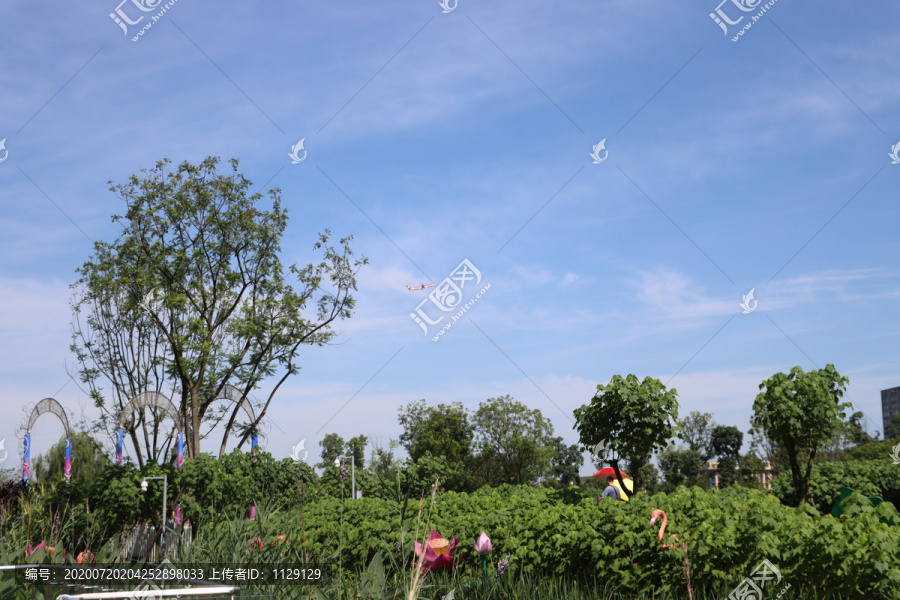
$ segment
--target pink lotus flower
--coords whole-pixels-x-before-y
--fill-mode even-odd
[[[453,561],[453,554],[459,540],[455,537],[449,542],[444,538],[435,529],[430,536],[425,545],[425,553],[422,565],[423,571],[430,571],[448,567],[452,565]],[[417,542],[415,544],[417,556],[422,557],[422,551],[423,545]]]
[[[51,557],[54,556],[55,548],[47,545],[43,541],[35,547],[32,547],[29,542],[26,545],[26,549],[27,557],[30,557],[34,554],[40,550],[42,550]],[[39,554],[38,557],[43,556]],[[65,556],[65,550],[64,552],[64,558]]]
[[[483,530],[480,535],[474,544],[475,552],[481,556],[485,556],[492,552],[492,544],[489,538]]]

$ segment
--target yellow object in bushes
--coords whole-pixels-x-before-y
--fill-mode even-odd
[[[633,481],[629,478],[623,478],[628,494],[621,487],[617,479],[613,479],[612,485],[618,488],[623,501],[629,501],[629,495],[633,493]]]

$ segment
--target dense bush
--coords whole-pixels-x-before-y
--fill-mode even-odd
[[[685,590],[681,550],[663,549],[649,523],[652,509],[664,509],[670,519],[666,533],[686,541],[696,591],[727,593],[750,575],[764,558],[776,565],[791,584],[853,595],[871,593],[885,598],[900,597],[900,527],[881,522],[884,514],[897,509],[886,503],[876,509],[863,502],[840,518],[820,515],[810,507],[793,508],[782,505],[774,496],[734,486],[724,491],[680,488],[672,495],[638,496],[629,502],[604,502],[595,507],[594,500],[575,487],[554,491],[505,485],[498,488],[484,488],[472,494],[444,493],[432,507],[428,496],[425,500],[426,510],[432,508],[432,525],[446,537],[461,537],[462,570],[476,574],[481,561],[471,553],[472,542],[481,530],[488,532],[494,544],[493,561],[511,552],[511,569],[539,575],[565,574],[585,578],[613,579],[629,590]],[[306,506],[303,516],[306,543],[311,556],[332,556],[341,540],[343,567],[361,569],[377,549],[395,549],[400,541],[401,521],[394,505],[375,498],[344,502],[341,520],[341,501],[329,496]],[[420,539],[426,534],[424,523],[419,532]]]
[[[185,461],[179,475],[178,483],[181,491],[181,501],[185,517],[200,525],[218,515],[234,516],[238,515],[249,516],[250,506],[271,503],[296,506],[303,488],[315,480],[315,473],[305,462],[297,463],[288,458],[277,461],[267,452],[258,452],[256,456],[235,450],[217,460],[203,453],[198,459]]]
[[[416,489],[412,500],[385,485],[384,498],[367,496],[359,500],[349,500],[350,479],[340,482],[337,469],[329,469],[320,479],[290,461],[275,461],[263,453],[256,461],[238,453],[223,461],[189,461],[181,472],[170,472],[171,507],[181,484],[185,498],[198,504],[185,509],[203,523],[197,545],[190,547],[193,558],[245,560],[252,539],[259,536],[270,553],[304,557],[352,572],[364,569],[376,552],[411,559],[414,533],[421,541],[433,527],[447,537],[461,538],[458,553],[460,574],[477,577],[482,565],[471,544],[480,531],[487,531],[493,542],[492,564],[511,553],[511,571],[538,577],[559,576],[614,581],[631,591],[657,590],[680,594],[685,590],[682,550],[663,548],[648,520],[653,509],[665,510],[669,519],[665,542],[674,534],[685,542],[696,592],[727,595],[766,558],[777,566],[794,588],[810,587],[857,597],[868,593],[880,598],[900,598],[900,518],[889,501],[876,507],[857,494],[846,500],[842,517],[823,516],[810,506],[792,508],[781,504],[774,495],[735,486],[722,491],[680,487],[671,494],[638,495],[629,502],[606,501],[595,506],[595,492],[574,486],[552,490],[522,486],[485,487],[471,494],[435,491],[434,505],[429,484],[423,497]],[[110,468],[94,483],[106,488],[69,487],[33,495],[19,535],[28,534],[27,522],[54,524],[54,506],[64,508],[62,530],[48,533],[72,549],[69,540],[82,539],[74,529],[113,531],[115,527],[158,518],[161,484],[142,494],[139,485],[141,478],[171,468],[150,465],[142,473],[131,466]],[[245,518],[251,496],[260,508],[260,518],[253,523]],[[359,485],[369,485],[364,475],[358,478]],[[306,484],[301,501],[299,484]],[[858,484],[867,495],[876,495]],[[41,537],[49,532],[34,530]]]
[[[824,514],[830,513],[834,503],[838,500],[840,487],[849,487],[866,496],[877,496],[900,507],[900,468],[889,459],[876,460],[850,461],[818,464],[813,466],[810,483],[810,497],[819,511]],[[790,503],[793,492],[791,484],[791,476],[788,471],[775,478],[772,485],[772,493],[785,503]]]

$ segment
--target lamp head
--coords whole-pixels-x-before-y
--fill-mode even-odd
[[[141,490],[142,492],[146,492],[148,488],[148,482],[146,479],[141,482]]]
[[[337,457],[334,461],[334,466],[336,467],[340,467],[340,459],[338,458]]]

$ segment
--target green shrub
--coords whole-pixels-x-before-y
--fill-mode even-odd
[[[900,468],[889,459],[882,460],[865,460],[815,464],[813,468],[810,481],[810,497],[819,511],[824,514],[830,513],[834,503],[838,500],[840,487],[848,487],[858,491],[865,496],[877,496],[895,505],[900,505]],[[775,478],[772,485],[772,491],[783,503],[790,503],[792,494],[791,476],[788,471]]]

